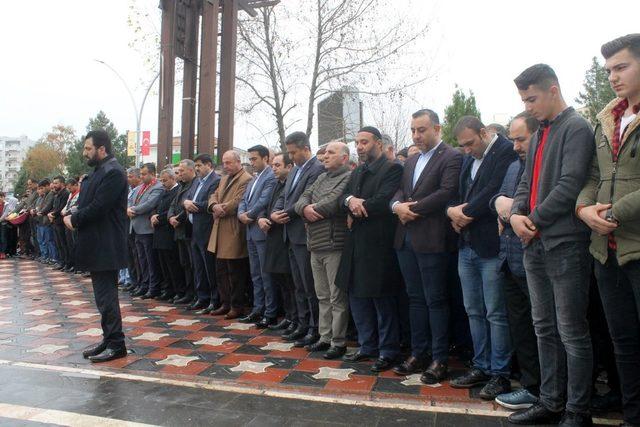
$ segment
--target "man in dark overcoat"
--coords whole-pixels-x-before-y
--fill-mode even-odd
[[[103,129],[88,132],[84,140],[83,156],[87,159],[88,165],[96,169],[83,181],[79,198],[77,211],[71,215],[64,217],[64,224],[70,229],[76,229],[78,234],[75,257],[77,268],[90,273],[96,304],[101,316],[101,324],[103,332],[103,341],[84,350],[82,356],[94,362],[105,362],[127,356],[124,338],[117,288],[118,270],[127,267],[127,225],[126,214],[128,189],[125,171],[113,156],[110,138]]]
[[[336,280],[336,286],[348,291],[351,311],[358,333],[360,348],[356,353],[345,356],[346,360],[355,362],[379,356],[370,370],[377,372],[391,369],[399,353],[399,324],[396,297],[401,281],[397,259],[393,246],[397,219],[390,209],[389,204],[399,186],[403,171],[402,166],[389,161],[382,153],[382,136],[375,127],[363,127],[356,137],[356,144],[358,155],[363,163],[354,170],[344,193],[339,200],[340,205],[349,215],[350,231],[347,235]]]

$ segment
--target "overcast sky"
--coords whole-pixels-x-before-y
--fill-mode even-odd
[[[637,1],[623,1],[606,17],[608,10],[604,5],[546,0],[534,2],[504,1],[412,1],[388,0],[390,7],[402,8],[432,24],[428,40],[430,54],[412,60],[425,62],[425,69],[435,70],[434,77],[415,91],[419,106],[432,108],[441,113],[449,102],[455,85],[474,90],[484,121],[504,121],[521,111],[522,105],[512,82],[514,77],[527,66],[544,61],[556,70],[567,101],[573,105],[593,56],[599,56],[599,48],[602,43],[618,36],[639,31],[637,19],[640,7]],[[0,36],[3,61],[0,67],[0,136],[26,135],[35,140],[57,123],[71,125],[81,134],[89,119],[102,109],[121,131],[136,128],[134,111],[124,86],[112,71],[94,60],[99,58],[117,69],[135,93],[136,102],[140,103],[144,92],[140,80],[147,75],[138,54],[128,46],[133,33],[127,24],[129,0],[32,0],[28,1],[3,1],[0,17]],[[249,127],[241,116],[236,122],[236,144],[241,147],[264,142],[255,129]],[[153,143],[157,134],[157,95],[148,99],[143,118],[142,129],[151,130]],[[154,10],[159,0],[137,0],[141,7]],[[180,127],[177,122],[173,129],[177,135]]]

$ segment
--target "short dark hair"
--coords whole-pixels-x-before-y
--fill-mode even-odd
[[[112,154],[112,143],[110,139],[109,134],[105,130],[99,129],[97,130],[93,130],[87,133],[83,140],[84,141],[91,139],[94,146],[97,149],[101,147],[104,147],[107,154],[110,155]]]
[[[257,152],[261,158],[268,157],[270,153],[268,148],[262,145],[256,145],[246,150],[249,152]]]
[[[286,166],[291,165],[293,165],[293,162],[286,152],[280,152],[276,154],[275,153],[274,158],[278,156],[282,156],[284,165]]]
[[[304,148],[306,147],[310,149],[310,142],[308,137],[306,133],[299,131],[290,134],[286,136],[285,141],[285,145],[295,145],[299,148]]]
[[[150,173],[154,175],[155,175],[157,171],[155,163],[150,162],[148,163],[144,163],[142,166],[142,168],[146,168],[148,171]]]
[[[60,175],[53,177],[53,180],[58,180],[60,183],[65,184],[65,180],[64,176]]]
[[[403,148],[397,152],[396,157],[398,156],[402,156],[406,158],[408,157],[408,150],[407,148]]]
[[[559,85],[559,81],[555,72],[548,64],[536,64],[529,67],[522,72],[514,80],[515,84],[518,90],[527,90],[530,86],[535,85],[544,90],[548,90],[553,85]]]
[[[40,187],[44,187],[50,185],[50,183],[49,179],[46,178],[42,180],[38,183],[39,188]]]
[[[205,153],[203,153],[198,155],[194,158],[194,162],[200,161],[200,162],[204,164],[208,164],[213,165],[213,161],[210,155]]]
[[[540,123],[533,115],[526,111],[524,111],[516,115],[512,120],[512,122],[517,119],[523,119],[529,132],[532,134],[538,131]]]
[[[428,109],[420,109],[413,113],[412,116],[413,119],[423,116],[428,116],[430,121],[432,125],[439,125],[440,123],[438,114],[433,111],[434,110]]]
[[[469,129],[473,130],[476,134],[480,134],[480,132],[485,126],[478,117],[467,115],[469,116],[464,116],[459,119],[456,124],[454,128],[454,135],[456,136],[460,133],[465,129]]]
[[[67,184],[70,185],[74,185],[78,184],[78,180],[75,178],[70,178],[67,180]]]
[[[507,135],[507,131],[505,127],[502,125],[498,123],[492,123],[488,125],[487,124],[487,129],[491,129],[495,130],[495,133],[500,135],[505,136]]]
[[[2,198],[6,197],[6,193],[2,191],[0,191],[0,197]]]
[[[633,34],[629,34],[615,39],[606,43],[601,46],[601,52],[604,58],[607,59],[624,49],[629,49],[633,56],[640,60],[640,33],[635,33]]]

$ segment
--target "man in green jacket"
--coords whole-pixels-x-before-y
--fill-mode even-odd
[[[349,318],[347,293],[334,285],[347,230],[347,216],[340,208],[338,199],[345,189],[350,177],[350,171],[348,167],[349,149],[343,142],[332,142],[327,145],[323,160],[327,172],[321,174],[313,184],[306,189],[294,206],[295,210],[306,221],[307,247],[311,255],[311,264],[315,289],[319,304],[319,328],[320,340],[304,347],[311,352],[325,351],[324,359],[333,359],[344,356],[346,349],[346,333]]]
[[[576,211],[579,217],[592,229],[590,251],[595,259],[595,272],[606,318],[613,341],[623,398],[624,425],[640,425],[640,155],[638,151],[640,140],[640,34],[631,34],[603,44],[601,51],[606,60],[605,66],[609,76],[609,81],[617,97],[612,101],[597,115],[598,123],[595,135],[596,152],[593,157],[589,179],[578,197]]]

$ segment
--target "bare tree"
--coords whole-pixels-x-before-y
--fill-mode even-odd
[[[403,91],[376,97],[368,102],[369,115],[376,127],[380,129],[385,134],[389,135],[393,142],[396,150],[403,148],[411,144],[411,132],[410,128],[411,118],[411,114],[418,109],[415,102],[408,97]]]

